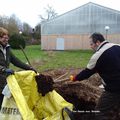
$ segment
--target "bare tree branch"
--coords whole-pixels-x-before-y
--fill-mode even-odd
[[[47,8],[45,8],[46,17],[43,17],[43,15],[39,15],[41,22],[45,22],[50,20],[56,17],[57,15],[57,14],[53,8],[52,6],[48,5],[47,4]]]

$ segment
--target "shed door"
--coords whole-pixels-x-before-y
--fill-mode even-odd
[[[56,50],[64,50],[64,39],[62,38],[57,38],[56,46]]]

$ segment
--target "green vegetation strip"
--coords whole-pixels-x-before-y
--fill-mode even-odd
[[[30,45],[32,46],[27,46],[24,50],[26,54],[29,59],[29,60],[33,66],[34,67],[39,71],[49,70],[50,69],[67,68],[82,68],[86,67],[87,64],[92,54],[93,54],[91,50],[80,50],[64,51],[42,51],[40,45]],[[27,63],[26,59],[24,55],[21,50],[13,50],[13,53],[20,59],[24,62]],[[17,70],[18,68],[11,66],[12,67]]]

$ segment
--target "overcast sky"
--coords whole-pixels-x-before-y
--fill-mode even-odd
[[[119,0],[88,0],[0,0],[0,15],[4,15],[9,16],[13,14],[14,14],[23,22],[25,22],[29,24],[33,27],[40,21],[39,15],[44,15],[45,13],[45,9],[47,6],[48,5],[52,6],[58,14],[59,15],[69,11],[76,8],[89,2],[93,2],[104,6],[107,7],[115,9],[120,11],[120,4]]]

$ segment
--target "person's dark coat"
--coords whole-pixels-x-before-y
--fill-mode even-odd
[[[0,48],[0,93],[1,93],[3,89],[6,84],[6,80],[7,74],[6,75],[5,71],[3,71],[3,69],[6,70],[5,69],[9,68],[9,64],[11,63],[16,66],[26,70],[29,70],[30,68],[30,66],[22,62],[16,57],[15,57],[13,53],[11,52],[10,47],[8,44],[6,48],[5,47],[6,51],[6,56],[4,54],[2,50]],[[1,45],[0,47],[2,47]],[[6,59],[4,58],[6,57]]]

